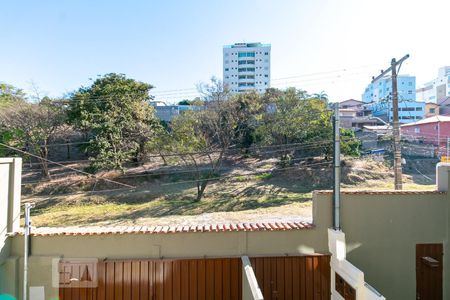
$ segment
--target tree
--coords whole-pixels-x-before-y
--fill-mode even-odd
[[[89,140],[89,144],[86,149],[90,156],[93,171],[100,169],[123,169],[123,164],[129,160],[140,161],[145,153],[145,145],[154,133],[154,129],[160,125],[155,117],[153,107],[148,104],[149,98],[149,92],[153,87],[146,83],[127,78],[122,74],[110,73],[96,79],[91,86],[81,88],[71,96],[69,112],[70,123],[85,133]]]
[[[4,108],[20,102],[24,102],[25,100],[25,93],[20,89],[8,84],[0,82],[0,108]]]
[[[360,140],[356,138],[354,130],[343,128],[340,129],[341,139],[341,152],[346,155],[358,157],[360,156],[361,142]]]
[[[219,174],[227,151],[241,141],[246,123],[244,119],[249,116],[243,112],[249,108],[244,96],[231,101],[229,94],[220,81],[212,79],[211,83],[202,85],[204,99],[208,101],[203,110],[193,111],[187,111],[173,119],[169,126],[168,130],[162,130],[154,140],[148,144],[151,149],[158,152],[165,161],[164,156],[168,154],[172,156],[171,162],[184,164],[186,167],[194,169],[193,173],[197,189],[197,201],[201,200],[208,184]]]
[[[263,144],[270,145],[283,145],[295,143],[322,141],[330,138],[332,133],[332,129],[330,120],[331,114],[327,109],[326,101],[321,100],[314,98],[309,98],[305,91],[290,88],[285,91],[270,90],[263,98],[266,104],[272,107],[270,111],[262,114],[260,123],[257,129],[258,138]],[[294,149],[288,147],[286,151],[280,151],[281,159],[284,163],[290,163]],[[325,145],[314,152],[318,154],[328,153],[331,149]]]
[[[223,101],[228,100],[231,95],[231,92],[227,85],[224,85],[223,82],[215,77],[210,78],[210,83],[201,83],[196,87],[202,96],[202,100],[206,102],[206,103],[211,102]]]
[[[321,93],[316,93],[311,95],[312,98],[316,98],[320,100],[323,100],[328,101],[328,95],[323,91],[319,92]]]
[[[189,100],[185,99],[180,101],[179,100],[178,105],[190,105],[193,103]]]
[[[204,105],[204,101],[201,100],[200,97],[197,97],[192,100],[185,99],[178,102],[178,105],[185,105],[200,106]]]
[[[262,101],[261,97],[258,93],[254,91],[249,91],[251,92],[237,94],[232,96],[229,101],[233,102],[229,105],[233,108],[236,115],[236,127],[239,131],[240,140],[236,141],[238,147],[246,149],[250,147],[256,140],[256,130],[259,124],[259,121],[261,114],[266,113],[266,107]]]
[[[20,89],[8,84],[0,82],[0,110],[3,110],[15,104],[25,102],[25,93]],[[9,144],[13,143],[14,132],[5,128],[5,127],[0,125],[0,143]],[[4,147],[0,147],[0,156],[4,156],[11,155],[11,151]]]
[[[51,99],[46,97],[38,103],[34,104],[25,102],[19,102],[13,106],[9,106],[0,113],[0,126],[8,132],[7,136],[7,141],[9,145],[21,148],[28,152],[38,156],[41,166],[43,175],[47,178],[50,178],[50,174],[47,161],[49,153],[48,145],[63,135],[67,131],[66,120],[66,113],[62,107]]]
[[[155,128],[154,137],[146,143],[146,148],[148,152],[154,153],[154,152],[158,153],[162,160],[164,165],[168,165],[168,162],[165,156],[172,151],[173,147],[173,140],[171,135],[168,130],[168,123],[164,122],[165,121],[161,121],[161,126]]]
[[[333,132],[331,120],[332,113],[327,107],[327,98],[325,93],[310,96],[305,91],[290,88],[284,91],[280,91],[275,89],[268,89],[263,97],[264,102],[270,109],[261,115],[259,125],[256,130],[256,134],[261,143],[268,145],[282,145],[298,143],[302,153],[307,154],[321,155],[330,156],[332,149],[332,144]],[[357,142],[353,139],[344,139],[341,143],[341,152],[346,155],[359,155],[359,147]],[[285,151],[280,151],[281,159],[284,164],[290,164],[295,151],[296,147],[287,147]],[[353,132],[343,129],[342,134],[348,137],[354,138]],[[302,148],[301,143],[307,143],[310,145],[315,145]]]
[[[219,176],[223,161],[225,157],[226,151],[242,138],[242,130],[238,127],[239,122],[234,103],[229,101],[209,103],[208,108],[202,111],[188,111],[174,119],[170,125],[171,142],[165,145],[171,145],[171,153],[177,154],[177,158],[186,166],[194,168],[194,176],[196,180],[197,192],[197,201],[201,200],[208,184],[215,177]]]

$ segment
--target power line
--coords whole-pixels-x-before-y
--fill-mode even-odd
[[[308,144],[303,146],[301,143],[293,143],[289,145],[296,145],[300,144],[301,146],[291,148],[271,150],[267,150],[259,152],[255,152],[252,154],[261,155],[288,151],[292,151],[303,150],[310,151],[313,149],[320,148],[325,146],[332,141],[323,141],[321,142]],[[180,153],[175,153],[159,155],[154,155],[149,157],[156,158],[160,158],[161,156],[168,157],[173,157],[193,155],[207,154],[220,153],[220,149],[216,151],[202,152]],[[34,169],[30,168],[30,173],[37,173],[40,168]],[[102,160],[81,160],[80,162],[85,162],[100,161]],[[227,149],[232,150],[236,151],[247,148],[235,148],[233,149]],[[31,163],[34,165],[39,165],[42,163]],[[74,163],[78,161],[73,161],[69,163]]]
[[[295,150],[299,150],[311,147],[311,146],[324,144],[331,143],[331,140],[321,140],[323,141],[307,142],[291,143],[285,144],[271,145],[252,147],[244,148],[246,147],[227,148],[224,152],[233,151],[239,151],[243,150],[248,151],[254,151],[260,154],[274,153],[284,151]],[[171,157],[193,155],[204,155],[208,154],[221,153],[223,150],[209,150],[205,151],[190,152],[170,153],[166,153],[155,155],[146,156],[146,158],[159,158],[162,156],[167,157]],[[59,162],[58,163],[54,162],[48,164],[62,164],[66,163],[68,164],[80,162],[84,162],[103,161],[101,160],[89,159],[91,160],[79,160]],[[261,149],[274,148],[281,146],[285,146],[290,147],[297,146],[292,149],[287,149],[269,150],[261,151]],[[31,163],[28,165],[39,165],[42,163]]]
[[[107,182],[113,183],[130,188],[134,188],[133,186],[105,178],[99,177],[95,175],[70,167],[58,163],[41,157],[37,155],[35,155],[26,151],[24,151],[15,147],[10,146],[0,142],[0,146],[1,145],[10,149],[21,153],[27,155],[46,161],[50,163],[58,165],[62,167],[79,173],[87,176],[97,178],[95,179],[103,180]]]
[[[239,175],[218,176],[218,177],[207,178],[195,180],[180,181],[176,182],[160,184],[163,186],[173,185],[180,184],[191,183],[207,181],[215,181],[224,179],[229,178],[233,178],[243,176],[249,176],[267,173],[272,172],[282,171],[292,169],[304,169],[311,166],[330,164],[333,162],[329,161],[327,162],[319,163],[315,163],[306,165],[289,167],[274,169],[243,174]]]

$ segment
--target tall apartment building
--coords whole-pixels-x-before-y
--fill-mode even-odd
[[[390,98],[392,91],[392,81],[391,76],[385,76],[374,83],[370,83],[366,88],[362,97],[363,102],[376,102],[381,100],[385,100]],[[415,76],[405,75],[398,75],[397,80],[398,100],[409,100],[416,101],[416,80]]]
[[[410,123],[418,120],[423,119],[425,110],[425,103],[423,102],[416,101],[416,80],[415,76],[405,75],[398,75],[397,81],[397,85],[399,104],[399,119],[400,123]],[[366,88],[362,96],[363,102],[368,103],[368,105],[372,111],[372,115],[380,118],[387,122],[392,122],[393,118],[392,97],[392,81],[391,76],[385,76],[374,83],[370,83]]]
[[[223,83],[228,86],[232,93],[244,92],[252,90],[262,93],[268,88],[270,87],[270,68],[271,44],[264,44],[257,42],[259,43],[236,43],[232,45],[227,45],[223,47]]]
[[[416,95],[417,99],[422,101],[429,102],[437,103],[438,104],[450,96],[450,66],[446,66],[440,68],[438,72],[438,77],[431,81],[426,83],[420,88],[416,89]]]

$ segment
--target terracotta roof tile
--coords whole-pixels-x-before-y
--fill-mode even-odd
[[[440,194],[445,194],[445,192],[441,192],[436,190],[423,191],[413,190],[382,190],[378,191],[368,190],[359,190],[357,191],[341,191],[341,194],[348,195],[417,195]],[[317,190],[312,193],[314,194],[323,195],[327,194],[331,194],[334,192],[331,190]]]
[[[32,228],[31,233],[34,236],[65,236],[86,235],[133,234],[163,234],[180,233],[203,232],[243,232],[266,231],[282,231],[287,230],[310,229],[314,228],[313,223],[301,222],[269,222],[265,223],[238,223],[191,225],[159,226],[99,226],[77,227],[44,227]],[[9,235],[23,234],[23,228],[17,232]]]

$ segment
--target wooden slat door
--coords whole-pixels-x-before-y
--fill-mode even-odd
[[[263,294],[265,300],[276,299],[290,299],[321,300],[330,299],[330,256],[326,255],[316,255],[314,256],[304,256],[264,257],[250,258],[258,282]]]
[[[416,244],[416,299],[421,300],[443,300],[443,244]]]
[[[60,299],[66,300],[91,299],[95,300],[162,299],[202,299],[206,300],[213,299],[242,299],[242,264],[240,258],[218,258],[216,259],[146,260],[119,260],[99,262],[97,266],[97,287],[93,288],[63,287],[59,289]],[[79,268],[75,268],[66,263],[60,267],[73,277],[78,278]]]

